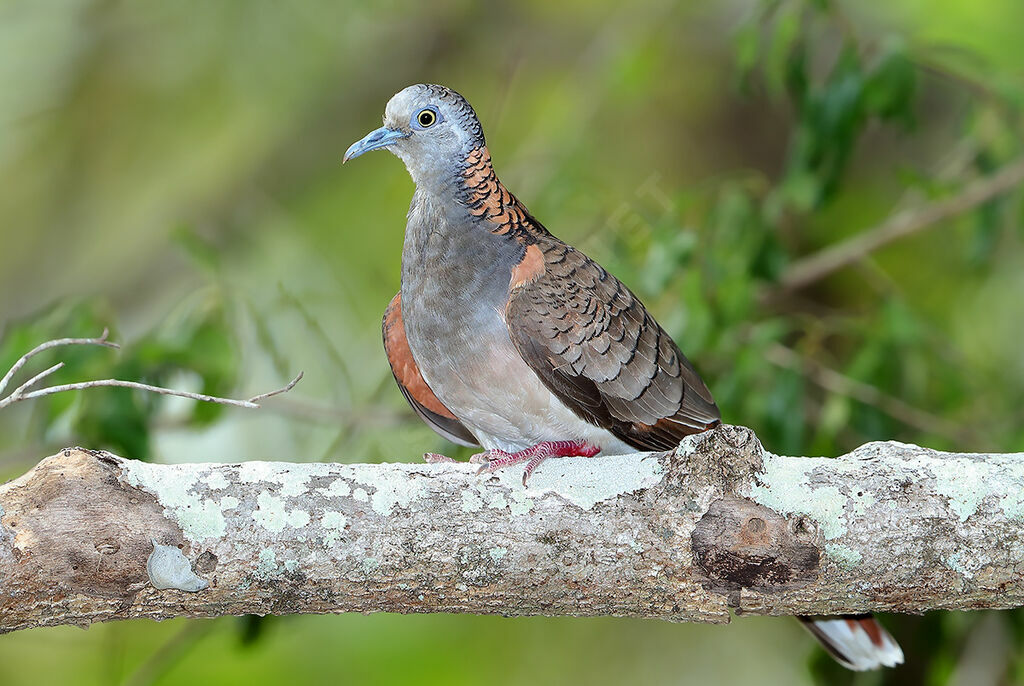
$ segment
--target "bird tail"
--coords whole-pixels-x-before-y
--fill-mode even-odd
[[[903,651],[893,638],[878,622],[871,614],[834,617],[799,617],[801,621],[814,637],[818,639],[829,654],[841,664],[849,669],[856,671],[872,670],[883,666],[893,667],[904,662]]]

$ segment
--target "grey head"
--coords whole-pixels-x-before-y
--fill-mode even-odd
[[[455,91],[440,85],[418,84],[405,88],[392,97],[386,106],[382,127],[369,133],[346,151],[344,161],[352,159],[372,150],[387,149],[403,160],[417,187],[437,186],[450,181],[466,167],[466,158],[470,152],[485,145],[483,131],[475,112],[466,99]]]

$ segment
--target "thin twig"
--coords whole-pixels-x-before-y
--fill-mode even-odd
[[[19,398],[30,388],[46,377],[54,373],[65,366],[65,362],[60,362],[34,376],[11,392],[9,398]]]
[[[11,368],[0,381],[0,393],[1,395],[17,372],[34,356],[44,351],[55,347],[71,345],[97,345],[114,349],[119,349],[121,345],[107,340],[109,332],[105,327],[100,338],[67,338],[50,340],[39,345],[21,357]]]
[[[302,377],[301,373],[286,386],[268,393],[262,394],[248,400],[240,400],[165,388],[137,382],[114,379],[105,379],[59,385],[45,388],[15,396],[13,395],[0,400],[0,409],[16,402],[37,398],[73,390],[81,390],[98,387],[121,387],[145,391],[164,395],[187,398],[199,401],[253,409],[260,408],[258,401],[286,392],[292,388]]]
[[[911,235],[951,217],[964,213],[1024,183],[1024,157],[1005,166],[995,173],[978,179],[969,184],[957,195],[914,209],[896,213],[879,225],[797,261],[789,267],[780,279],[777,288],[783,291],[798,290],[825,277],[833,272],[859,260],[876,250],[898,239]]]
[[[259,407],[259,402],[268,398],[288,392],[303,378],[304,372],[300,371],[298,375],[284,387],[252,397],[246,402],[256,407]],[[218,402],[223,399],[206,397],[201,399],[213,402]]]
[[[303,377],[302,371],[284,387],[254,396],[246,400],[240,400],[171,389],[138,382],[115,379],[104,379],[51,386],[32,391],[28,390],[40,381],[63,367],[64,363],[60,362],[37,374],[19,386],[6,397],[0,397],[0,409],[19,402],[73,390],[82,390],[99,387],[120,387],[219,404],[254,409],[260,407],[260,402],[277,395],[290,391]],[[120,346],[107,340],[108,332],[106,328],[100,338],[68,338],[51,340],[39,345],[21,357],[0,381],[0,394],[12,379],[34,355],[51,348],[69,345],[98,345],[116,349]]]

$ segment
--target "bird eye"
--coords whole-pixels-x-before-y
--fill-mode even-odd
[[[430,109],[422,109],[417,116],[417,121],[422,128],[427,128],[433,125],[437,120],[437,115]]]

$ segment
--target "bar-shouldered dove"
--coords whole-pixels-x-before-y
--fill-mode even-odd
[[[671,338],[627,287],[586,255],[553,236],[497,178],[477,115],[463,96],[443,86],[419,84],[401,90],[387,103],[383,126],[349,147],[345,161],[376,149],[388,149],[403,160],[416,186],[408,215],[402,258],[401,289],[388,306],[383,323],[384,346],[399,388],[418,415],[439,434],[456,443],[486,448],[478,458],[483,473],[526,461],[522,482],[548,457],[608,455],[675,448],[683,437],[718,426],[721,415],[705,383]],[[901,663],[901,649],[873,618],[802,618],[834,657],[853,670]],[[428,453],[430,460],[447,459]]]

